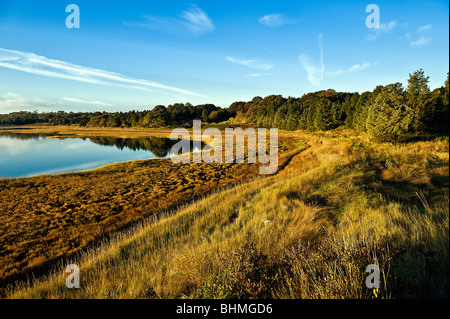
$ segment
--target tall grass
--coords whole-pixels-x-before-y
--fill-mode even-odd
[[[448,251],[448,181],[448,142],[420,142],[396,146],[374,143],[367,137],[350,137],[295,133],[309,141],[309,148],[292,158],[283,171],[274,176],[249,182],[212,195],[163,218],[150,221],[93,250],[88,251],[72,262],[80,265],[82,289],[72,291],[65,287],[64,265],[59,265],[47,276],[9,287],[7,294],[8,298],[415,298],[448,297],[449,260]],[[381,272],[381,286],[379,290],[369,289],[365,286],[366,268],[370,263],[378,265]],[[409,169],[392,169],[393,165],[412,167],[417,173],[411,174]]]

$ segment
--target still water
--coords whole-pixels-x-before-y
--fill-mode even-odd
[[[69,172],[74,172],[92,169],[108,164],[127,161],[169,157],[171,148],[178,141],[171,141],[170,139],[154,137],[142,138],[132,138],[124,139],[112,137],[68,138],[50,138],[41,134],[17,134],[0,132],[0,177],[25,177],[46,174],[55,174]]]

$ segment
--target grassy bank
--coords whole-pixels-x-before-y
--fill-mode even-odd
[[[395,145],[374,143],[370,138],[341,133],[311,134],[296,131],[290,137],[308,141],[309,148],[292,153],[276,176],[251,181],[211,195],[177,211],[134,228],[70,261],[80,265],[82,289],[68,290],[65,285],[64,263],[54,265],[53,272],[36,280],[9,287],[6,292],[9,298],[419,298],[448,297],[449,277],[448,198],[449,154],[448,140]],[[379,290],[365,288],[366,268],[369,264],[379,265],[381,272],[381,286]]]
[[[174,164],[170,159],[156,159],[113,164],[90,171],[49,176],[45,175],[28,178],[0,179],[0,286],[4,286],[9,282],[46,271],[51,264],[62,258],[67,258],[88,248],[139,221],[150,216],[178,208],[214,191],[258,176],[259,164]],[[100,136],[135,138],[151,137],[156,135],[165,136],[169,131],[100,130],[90,130],[67,127],[22,127],[11,131],[32,134],[45,134],[56,137],[67,136],[89,137]],[[286,135],[280,144],[281,160],[279,164],[284,165],[296,148],[304,144],[296,139]]]

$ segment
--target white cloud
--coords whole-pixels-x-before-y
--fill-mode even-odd
[[[391,22],[383,23],[380,26],[380,28],[373,28],[368,30],[370,30],[370,34],[368,35],[366,39],[370,41],[378,38],[383,34],[389,33],[393,31],[398,25],[398,22],[396,21],[389,21]]]
[[[16,93],[10,92],[0,96],[0,108],[9,108],[19,106],[27,107],[30,106],[30,101],[24,97]]]
[[[428,31],[432,28],[432,24],[430,24],[422,26],[417,29],[418,32],[423,32]]]
[[[0,112],[8,112],[12,109],[17,109],[19,108],[23,110],[34,110],[38,108],[43,106],[45,107],[50,106],[55,104],[45,100],[41,98],[33,97],[25,97],[17,93],[12,92],[8,92],[0,96]]]
[[[261,77],[270,75],[273,73],[255,73],[247,75],[249,77]]]
[[[382,23],[380,26],[380,30],[383,32],[387,33],[392,31],[397,25],[397,21],[391,21],[387,23]]]
[[[418,38],[420,39],[415,40],[410,42],[410,45],[414,47],[422,47],[428,44],[432,39],[429,37],[423,36],[423,35]]]
[[[151,81],[140,79],[135,79],[118,73],[76,65],[67,62],[51,59],[31,53],[9,50],[0,48],[0,67],[11,69],[38,75],[55,78],[78,81],[93,84],[124,87],[148,91],[153,91],[149,89],[158,89],[181,93],[196,96],[202,96],[193,92]]]
[[[109,106],[114,106],[112,105],[104,102],[98,101],[94,101],[84,100],[76,98],[72,98],[69,97],[65,98],[60,99],[67,102],[75,103],[88,104],[92,105]]]
[[[182,16],[191,32],[195,34],[201,34],[207,32],[214,31],[215,27],[211,20],[205,12],[198,7],[194,5],[188,10],[183,13]]]
[[[181,26],[179,19],[169,18],[163,18],[154,16],[146,15],[142,15],[145,20],[144,22],[135,23],[127,22],[122,22],[127,26],[133,26],[150,29],[168,32],[176,33],[180,33],[186,31]]]
[[[265,70],[269,70],[273,68],[273,65],[262,63],[258,60],[251,59],[247,60],[245,60],[229,56],[228,55],[225,59],[231,62],[235,63],[254,69]]]
[[[377,63],[378,62],[373,62],[375,63],[370,63],[356,64],[347,69],[335,71],[336,72],[330,72],[329,75],[337,75],[351,73],[359,71],[362,71],[367,69],[373,65]]]
[[[179,18],[171,17],[160,17],[148,15],[144,15],[145,21],[141,23],[134,23],[124,22],[125,25],[132,26],[137,26],[146,28],[175,33],[184,33],[188,32],[193,35],[197,36],[214,30],[215,26],[209,16],[201,9],[197,5],[192,5],[190,8],[182,13]]]
[[[405,39],[409,41],[410,45],[413,47],[419,47],[417,48],[423,47],[432,41],[432,38],[424,34],[431,30],[432,26],[432,24],[428,24],[417,28],[416,32],[413,33],[413,34],[409,32],[405,34]]]
[[[277,27],[285,25],[295,24],[299,22],[299,20],[288,17],[283,14],[279,13],[276,13],[272,14],[266,15],[258,19],[259,23],[260,23],[265,26],[272,27]]]
[[[320,65],[317,65],[311,62],[310,56],[304,54],[299,56],[299,59],[302,66],[306,71],[308,75],[308,79],[311,84],[318,86],[322,82],[325,70],[324,60],[323,55],[324,55],[323,48],[323,34],[319,34],[318,41],[319,46],[320,50]]]

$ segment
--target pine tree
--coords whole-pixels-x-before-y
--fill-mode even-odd
[[[414,114],[413,110],[406,102],[404,90],[401,83],[397,83],[385,86],[377,96],[374,103],[369,107],[366,127],[369,133],[373,135],[377,140],[385,142],[403,142],[410,138],[411,129],[413,124]]]
[[[315,112],[313,120],[313,126],[315,130],[321,130],[325,131],[331,129],[333,124],[332,106],[330,101],[325,99],[321,99],[316,102],[315,107]]]
[[[417,134],[421,135],[430,131],[435,111],[435,103],[428,84],[429,82],[429,76],[425,76],[423,69],[420,69],[411,74],[408,80],[408,85],[406,93],[406,98],[408,106],[412,108],[414,113],[414,117],[413,128]]]
[[[373,92],[363,92],[360,96],[356,104],[354,113],[355,113],[353,116],[352,127],[358,131],[362,132],[366,131],[366,125],[368,108],[369,104],[368,102],[372,93]]]

